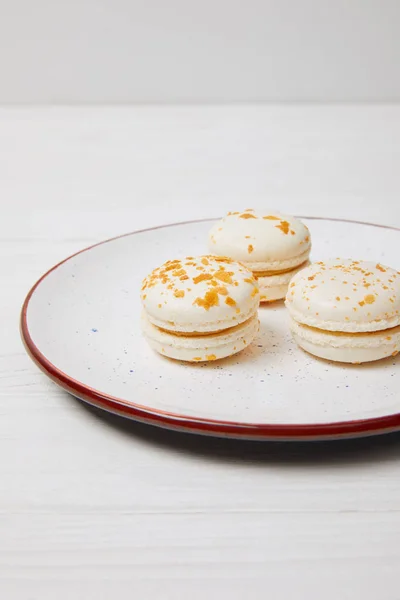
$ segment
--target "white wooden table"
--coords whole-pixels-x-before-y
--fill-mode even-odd
[[[25,354],[18,336],[18,312],[28,288],[51,265],[80,248],[122,232],[166,222],[214,216],[236,207],[272,205],[294,213],[344,217],[400,225],[400,107],[256,107],[0,109],[1,286],[0,473],[0,598],[5,600],[202,599],[363,599],[398,600],[400,596],[400,434],[349,442],[325,444],[247,444],[181,435],[127,422],[91,410],[47,381]]]

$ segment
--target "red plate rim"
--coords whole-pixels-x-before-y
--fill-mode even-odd
[[[217,220],[216,218],[209,218],[173,223],[142,229],[111,238],[92,245],[75,253],[58,263],[50,269],[33,285],[23,304],[20,320],[21,337],[27,352],[36,365],[52,380],[67,392],[92,405],[112,413],[142,422],[169,429],[213,436],[260,440],[275,440],[300,441],[346,438],[392,432],[400,429],[400,413],[367,419],[331,422],[320,424],[260,424],[204,419],[153,409],[103,393],[72,378],[52,364],[41,352],[33,341],[29,331],[27,316],[30,301],[35,291],[44,279],[55,270],[71,259],[98,246],[132,235],[165,228]],[[348,219],[321,217],[299,216],[303,219],[342,222],[377,227],[396,231],[400,231],[398,227]]]

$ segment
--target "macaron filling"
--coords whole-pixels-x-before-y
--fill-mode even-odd
[[[206,334],[199,334],[194,332],[190,335],[161,329],[152,324],[144,313],[142,319],[142,329],[150,346],[159,353],[170,358],[191,362],[207,362],[225,358],[242,350],[249,345],[257,334],[259,329],[259,321],[256,313],[246,321],[234,327]]]
[[[168,328],[158,327],[153,323],[154,327],[165,333],[179,337],[194,337],[192,338],[200,337],[202,338],[211,336],[226,335],[230,333],[240,329],[242,325],[246,325],[255,315],[254,313],[251,318],[235,326],[229,327],[225,329],[218,329],[220,330],[202,332],[196,331],[191,332],[187,331],[183,332],[179,331],[174,331]],[[149,320],[150,324],[152,322]]]
[[[311,246],[309,246],[307,250],[299,255],[294,256],[290,258],[278,260],[273,259],[254,262],[244,259],[240,261],[255,274],[260,273],[260,274],[267,273],[288,272],[296,269],[302,265],[308,263]]]
[[[298,323],[292,319],[290,327],[293,336],[298,345],[308,352],[318,357],[339,362],[358,363],[369,362],[392,356],[394,358],[400,351],[400,326],[384,330],[368,332],[337,332],[319,329]]]
[[[377,346],[383,344],[390,345],[400,342],[400,326],[383,330],[364,332],[349,332],[324,330],[299,323],[291,319],[291,326],[292,330],[306,338],[307,337],[316,343],[324,344],[328,338],[331,344],[337,347],[343,347],[348,345],[362,347]]]
[[[179,322],[179,316],[175,315],[173,320],[165,320],[154,314],[147,312],[147,318],[152,324],[160,329],[176,335],[206,335],[216,333],[225,329],[232,328],[250,319],[255,313],[258,307],[258,302],[257,305],[251,307],[248,311],[241,313],[236,310],[230,312],[226,319],[213,321],[208,320],[194,323],[185,321]],[[255,296],[259,294],[259,288],[253,288],[256,292]]]
[[[306,260],[297,267],[293,267],[285,269],[270,270],[262,271],[253,271],[253,276],[258,279],[258,278],[275,276],[284,274],[297,272],[297,270],[303,268],[308,264],[308,260]]]

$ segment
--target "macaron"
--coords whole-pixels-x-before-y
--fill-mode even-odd
[[[170,358],[189,362],[212,361],[232,355],[244,349],[253,341],[259,330],[258,310],[260,295],[256,280],[247,268],[228,258],[204,256],[169,261],[152,272],[143,282],[141,296],[143,307],[142,326],[143,334],[152,348],[161,354]]]
[[[252,271],[258,282],[261,302],[268,302],[284,298],[286,294],[290,280],[296,273],[307,265],[311,247],[310,233],[307,227],[297,218],[270,211],[256,211],[252,209],[247,209],[242,212],[231,212],[225,217],[214,225],[209,234],[209,250],[213,255],[227,256],[242,263]]]
[[[344,259],[335,259],[325,262],[314,263],[297,274],[291,281],[285,302],[291,318],[291,330],[295,340],[301,348],[314,355],[329,360],[350,363],[359,363],[378,360],[387,357],[396,355],[400,349],[400,272],[379,263]]]

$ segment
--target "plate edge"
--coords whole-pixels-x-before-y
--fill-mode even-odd
[[[71,378],[56,367],[42,354],[33,341],[30,335],[27,320],[27,314],[30,300],[40,283],[61,265],[75,257],[96,247],[129,236],[165,228],[218,220],[218,218],[204,218],[150,227],[113,237],[86,247],[62,260],[43,274],[32,287],[28,293],[23,304],[20,317],[20,332],[23,343],[28,354],[36,365],[53,381],[68,392],[93,406],[97,406],[115,414],[122,412],[122,416],[162,427],[206,435],[211,435],[244,439],[305,441],[331,439],[388,433],[400,429],[400,413],[373,418],[315,424],[259,424],[203,419],[162,411],[149,409],[139,404],[127,402],[89,387]],[[400,228],[396,227],[349,219],[309,216],[299,216],[303,219],[351,223],[387,229],[400,232]]]

